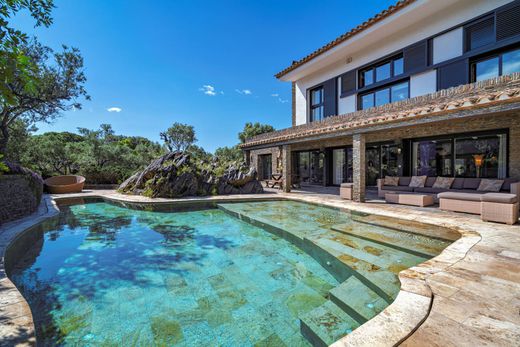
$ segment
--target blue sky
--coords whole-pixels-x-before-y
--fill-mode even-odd
[[[208,1],[188,0],[184,1],[100,0],[55,0],[54,23],[50,28],[33,28],[33,22],[25,15],[18,16],[13,24],[38,38],[42,43],[58,49],[62,43],[80,48],[85,60],[85,70],[88,80],[86,87],[93,100],[84,103],[83,110],[66,113],[51,125],[38,124],[40,131],[76,131],[77,127],[96,128],[102,123],[111,123],[118,134],[144,136],[159,142],[159,134],[175,121],[194,125],[199,140],[197,144],[212,152],[217,147],[237,144],[237,134],[246,122],[259,122],[271,124],[278,129],[291,126],[291,84],[278,81],[273,75],[289,65],[292,60],[299,59],[395,2],[379,0],[361,2],[352,0],[324,1],[269,0],[255,1]]]

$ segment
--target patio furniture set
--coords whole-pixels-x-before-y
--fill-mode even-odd
[[[377,181],[378,197],[384,198],[385,202],[423,207],[431,206],[438,202],[441,210],[474,214],[480,215],[482,220],[511,224],[515,224],[519,218],[520,184],[518,180],[509,178],[502,180],[492,179],[413,176],[411,177],[386,177]],[[343,183],[340,188],[340,196],[345,199],[352,199],[353,183]]]

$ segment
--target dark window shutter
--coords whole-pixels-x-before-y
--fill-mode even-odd
[[[497,41],[505,39],[520,34],[520,4],[516,5],[496,13],[496,37]]]
[[[356,70],[353,70],[341,75],[341,94],[347,94],[354,93],[356,90]]]
[[[473,24],[466,27],[466,47],[467,51],[475,49],[486,45],[495,42],[494,23],[494,17],[490,17]]]
[[[336,89],[337,82],[336,78],[333,78],[324,82],[323,86],[324,96],[324,117],[332,116],[337,114],[336,108],[337,88]]]
[[[428,42],[424,41],[412,46],[407,48],[403,51],[404,63],[404,67],[405,73],[416,71],[422,69],[427,66],[427,43]]]
[[[468,83],[468,72],[467,63],[465,59],[459,60],[439,68],[438,71],[438,82],[439,90],[445,89],[456,86],[466,84]]]

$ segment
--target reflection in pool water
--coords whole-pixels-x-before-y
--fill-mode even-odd
[[[33,247],[18,264],[11,276],[31,306],[40,345],[226,345],[241,346],[262,343],[273,346],[285,344],[291,346],[308,344],[300,333],[298,316],[323,304],[330,289],[338,285],[337,281],[313,259],[285,240],[215,209],[170,213],[132,210],[103,202],[64,206],[59,217],[42,225],[33,231],[42,233],[42,240]]]

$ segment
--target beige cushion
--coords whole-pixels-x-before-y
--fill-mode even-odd
[[[515,194],[499,193],[486,193],[481,196],[481,201],[489,202],[502,203],[511,204],[516,203],[518,199],[516,195]]]
[[[455,179],[456,178],[450,177],[437,177],[437,178],[432,188],[446,189],[450,189]]]
[[[468,193],[454,192],[444,192],[437,195],[439,199],[461,200],[466,201],[481,201],[481,197],[485,194]]]
[[[499,192],[504,182],[504,180],[484,179],[482,179],[477,189],[478,191]]]
[[[410,187],[416,188],[420,187],[424,187],[426,182],[427,176],[412,176],[409,186]]]
[[[395,176],[386,176],[384,179],[384,185],[387,186],[398,186],[399,182],[399,177]]]

